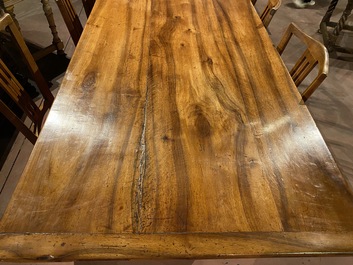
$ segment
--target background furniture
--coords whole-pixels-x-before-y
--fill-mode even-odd
[[[83,28],[78,15],[72,4],[70,0],[56,0],[56,2],[63,17],[65,23],[69,31],[73,41],[76,46],[78,42],[83,30]]]
[[[58,54],[62,54],[63,52],[64,45],[59,36],[57,31],[53,14],[51,7],[49,3],[49,0],[41,0],[42,6],[43,6],[43,10],[49,25],[53,39],[52,44],[40,50],[34,54],[33,53],[33,57],[37,60],[41,58],[54,51],[58,51]],[[7,12],[11,15],[17,25],[19,26],[15,16],[14,7],[15,4],[22,1],[23,0],[0,0],[1,1],[3,2]]]
[[[346,23],[348,18],[352,12],[353,6],[353,0],[347,0],[347,5],[345,9],[342,13],[341,17],[338,22],[332,22],[331,17],[336,7],[338,0],[332,0],[325,15],[322,20],[320,24],[320,31],[322,34],[324,43],[330,53],[336,51],[348,53],[353,53],[353,49],[350,47],[342,47],[337,44],[337,40],[342,30],[346,30],[353,31],[353,26]],[[328,30],[328,26],[334,29],[331,31]]]
[[[70,0],[55,0],[59,8],[60,12],[69,31],[73,41],[76,46],[83,30],[78,14],[74,8]],[[57,32],[52,10],[48,0],[41,0],[43,7],[44,12],[47,18],[53,37],[53,44],[38,52],[33,56],[37,59],[41,59],[40,58],[55,50],[59,53],[63,53],[63,44],[59,37]],[[16,19],[14,9],[14,5],[19,2],[24,0],[2,0],[7,12],[10,13],[19,28],[20,26]],[[94,5],[95,0],[82,0],[83,5],[87,16],[88,17]]]
[[[47,83],[43,77],[35,61],[27,47],[17,27],[9,14],[5,13],[1,9],[0,26],[0,30],[8,30],[23,59],[24,63],[28,66],[28,69],[43,96],[44,102],[40,108],[36,104],[26,92],[2,60],[0,58],[0,86],[16,103],[32,121],[34,124],[32,131],[25,125],[23,121],[16,116],[1,100],[0,103],[0,110],[2,114],[12,122],[14,126],[26,136],[33,144],[36,142],[37,136],[41,129],[43,118],[47,110],[51,107],[54,98],[50,91]]]
[[[268,0],[267,5],[266,5],[264,10],[261,12],[260,17],[265,27],[266,28],[267,28],[271,21],[274,15],[280,6],[281,4],[281,0]],[[258,0],[252,0],[252,4],[255,5],[257,1]]]
[[[87,16],[88,18],[92,10],[95,3],[95,0],[82,0],[83,5]]]
[[[0,4],[1,8],[5,9],[12,17],[18,27],[19,27],[18,21],[17,20],[15,16],[14,9],[14,5],[18,3],[24,1],[22,0],[0,0]]]
[[[326,48],[322,44],[305,33],[301,30],[292,22],[288,27],[283,36],[280,42],[277,47],[279,54],[282,54],[286,47],[289,41],[293,35],[297,37],[307,48],[297,61],[293,68],[289,71],[295,83],[298,87],[302,82],[315,67],[318,64],[318,73],[316,77],[302,94],[302,97],[305,102],[327,76],[329,67],[329,57]]]

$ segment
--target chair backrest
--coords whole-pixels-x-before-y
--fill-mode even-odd
[[[95,0],[82,0],[83,6],[84,7],[87,18],[88,18],[95,3]]]
[[[302,98],[305,102],[322,82],[327,76],[329,67],[329,56],[327,50],[323,44],[316,40],[311,37],[298,28],[294,23],[291,23],[285,32],[282,38],[277,47],[277,50],[281,56],[287,45],[292,36],[294,35],[306,45],[306,49],[300,57],[294,66],[289,72],[291,76],[297,87],[298,87],[311,71],[318,65],[318,73],[316,77],[302,94]]]
[[[23,38],[17,27],[9,14],[5,13],[0,8],[0,30],[7,30],[11,35],[14,43],[18,48],[18,50],[31,75],[43,97],[43,103],[40,109],[27,93],[2,60],[0,58],[0,86],[24,112],[34,123],[33,132],[11,111],[3,101],[0,101],[0,110],[13,124],[19,130],[33,143],[37,140],[37,135],[40,131],[45,112],[50,108],[53,102],[54,98],[49,89],[48,84],[42,75],[36,63],[27,47]]]
[[[72,39],[75,45],[77,45],[83,30],[83,27],[80,21],[79,17],[70,0],[55,0],[62,16],[67,27],[70,33]]]
[[[266,7],[260,15],[260,19],[262,20],[263,24],[265,27],[266,28],[268,27],[274,15],[280,6],[281,4],[281,0],[268,0]],[[255,5],[257,1],[258,0],[251,0],[252,4]]]

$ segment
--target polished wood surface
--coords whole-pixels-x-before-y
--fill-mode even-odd
[[[117,1],[97,0],[88,21],[48,118],[10,203],[0,222],[0,259],[8,261],[106,259],[250,257],[310,255],[353,255],[353,195],[328,150],[298,91],[250,1],[150,0]]]

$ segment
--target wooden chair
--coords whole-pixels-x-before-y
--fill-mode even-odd
[[[84,7],[87,18],[88,18],[95,3],[95,0],[82,0],[83,6]]]
[[[329,63],[329,56],[327,50],[323,44],[309,36],[302,31],[293,23],[291,23],[285,32],[282,38],[277,47],[277,51],[278,51],[280,55],[282,54],[292,36],[294,35],[306,45],[306,49],[294,66],[289,72],[293,79],[297,87],[298,87],[311,71],[318,65],[318,73],[316,77],[302,94],[302,98],[305,102],[322,82],[326,78],[328,73]]]
[[[0,100],[0,112],[21,132],[34,144],[40,131],[45,113],[52,105],[54,98],[49,89],[48,84],[42,75],[25,42],[22,36],[10,15],[4,12],[0,8],[0,29],[1,31],[5,30],[9,32],[22,57],[24,62],[37,85],[43,97],[43,103],[41,108],[37,106],[8,68],[0,58],[0,86],[24,112],[34,123],[33,131],[25,125],[23,121],[16,116],[13,112],[4,102]]]
[[[265,28],[267,28],[271,21],[274,15],[280,6],[281,4],[281,0],[268,0],[268,2],[265,8],[261,14],[260,17],[262,21]],[[258,0],[251,0],[252,4],[255,5],[257,1]]]
[[[83,27],[79,19],[79,17],[72,4],[70,0],[55,0],[61,13],[65,23],[70,33],[72,40],[76,46],[78,42],[83,30]]]

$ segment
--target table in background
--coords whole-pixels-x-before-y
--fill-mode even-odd
[[[122,259],[249,257],[323,255],[353,255],[353,194],[345,179],[341,174],[299,93],[252,5],[248,0],[231,1],[197,0],[97,0],[43,129],[10,202],[0,222],[0,260],[12,261],[93,260]]]
[[[43,8],[44,13],[48,22],[49,27],[51,31],[53,38],[52,44],[42,49],[40,49],[34,54],[33,55],[36,60],[37,60],[53,52],[53,51],[57,51],[59,54],[63,54],[64,45],[59,36],[57,31],[52,9],[49,3],[49,0],[41,0],[41,1]],[[14,8],[15,4],[16,4],[23,1],[24,0],[0,0],[3,2],[7,12],[11,15],[16,23],[19,27],[20,29],[20,26],[16,18]]]
[[[338,3],[338,0],[332,0],[325,15],[324,16],[320,24],[320,31],[322,34],[324,43],[327,48],[329,52],[340,51],[338,52],[353,53],[353,48],[349,47],[342,47],[337,44],[337,40],[342,30],[346,30],[353,31],[353,26],[347,22],[348,18],[351,14],[353,7],[353,0],[346,0],[347,4],[345,9],[342,14],[338,22],[332,22],[331,17]],[[331,32],[326,28],[328,27],[334,28]]]

